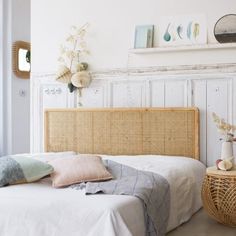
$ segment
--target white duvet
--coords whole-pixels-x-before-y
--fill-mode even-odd
[[[69,188],[59,189],[53,189],[49,178],[36,183],[28,184],[24,184],[0,188],[0,236],[104,236],[127,236],[131,235],[138,236],[144,236],[145,232],[144,217],[142,204],[140,200],[132,196],[116,195],[85,195],[83,190],[77,190]],[[179,157],[150,156],[118,156],[114,157],[108,156],[102,156],[135,168],[160,174],[166,178],[170,184],[171,200],[170,207],[171,205],[170,216],[168,226],[168,231],[176,227],[190,218],[197,210],[201,208],[201,196],[200,198],[201,185],[205,172],[205,168],[203,164],[198,161],[189,158]]]

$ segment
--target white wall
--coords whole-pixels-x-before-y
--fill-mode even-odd
[[[160,16],[186,14],[205,14],[207,18],[208,36],[208,43],[216,43],[213,33],[213,29],[216,22],[223,15],[236,12],[236,0],[228,0],[207,1],[203,0],[148,0],[101,0],[97,1],[89,0],[31,0],[31,31],[32,53],[33,91],[32,97],[34,114],[32,136],[34,138],[32,150],[42,150],[43,122],[43,107],[71,107],[67,103],[68,98],[67,90],[62,90],[61,94],[54,93],[59,87],[65,85],[55,83],[53,74],[58,68],[57,58],[59,54],[59,47],[65,40],[72,25],[81,25],[88,21],[91,25],[87,41],[91,55],[87,59],[92,70],[98,70],[97,76],[89,88],[84,90],[82,101],[85,107],[150,106],[199,106],[201,115],[201,160],[211,166],[219,156],[220,145],[211,115],[212,111],[216,111],[229,122],[236,121],[235,103],[235,65],[231,72],[228,65],[212,70],[210,64],[226,63],[236,63],[236,48],[210,50],[167,52],[148,55],[136,55],[128,52],[133,46],[135,25],[142,24],[155,24],[157,33]],[[144,68],[147,74],[137,73],[133,76],[121,70],[106,71],[105,69],[133,67],[141,68],[150,66],[167,66],[165,73],[159,72],[158,67],[154,67],[155,72],[151,78],[149,73],[153,68]],[[173,65],[194,65],[195,70],[181,74],[177,69],[173,72]],[[105,70],[105,73],[99,74],[99,70]],[[209,64],[209,69],[205,69],[205,64]],[[196,65],[203,64],[202,68]],[[159,42],[155,41],[155,47]],[[51,80],[47,81],[49,76]]]
[[[30,80],[24,79],[18,79],[13,73],[12,80],[12,153],[22,153],[30,151]],[[30,0],[13,0],[12,11],[12,42],[20,40],[30,42],[30,15],[31,17],[30,8]],[[20,96],[21,91],[25,93],[25,96]]]
[[[157,26],[158,33],[158,24],[160,17],[164,15],[193,14],[197,14],[201,13],[206,14],[208,29],[208,38],[210,43],[216,43],[213,34],[213,28],[216,21],[225,14],[236,12],[236,0],[219,0],[215,1],[195,0],[126,0],[101,0],[97,1],[91,0],[32,0],[31,8],[32,10],[32,62],[32,72],[36,73],[51,72],[57,70],[57,59],[59,52],[59,45],[64,42],[66,36],[68,35],[71,25],[81,25],[88,21],[91,25],[89,30],[88,43],[91,54],[88,60],[92,69],[100,69],[126,67],[128,62],[129,66],[146,66],[157,65],[219,63],[220,62],[235,62],[235,50],[222,50],[220,56],[214,52],[176,53],[169,53],[144,56],[130,55],[128,60],[128,49],[133,47],[134,29],[135,25],[142,24],[153,24]]]
[[[0,43],[0,157],[3,153],[3,40],[1,40]],[[3,37],[2,38],[3,33],[3,2],[4,1],[0,0],[0,33],[2,39]]]
[[[3,44],[4,48],[3,52],[3,61],[4,65],[3,72],[3,103],[4,121],[3,134],[4,141],[3,154],[29,152],[30,148],[30,80],[19,79],[12,73],[12,43],[19,40],[30,42],[30,0],[11,0],[5,1],[3,0],[3,40],[4,38]],[[20,91],[24,91],[27,96],[23,97],[20,96]]]
[[[2,50],[1,52],[2,62],[2,109],[3,113],[2,118],[2,126],[3,124],[2,133],[3,138],[2,143],[2,150],[1,154],[3,155],[4,154],[11,153],[11,97],[11,53],[9,53],[11,50],[11,1],[6,1],[2,0],[2,13],[1,17],[2,21]]]

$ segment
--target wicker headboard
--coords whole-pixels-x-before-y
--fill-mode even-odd
[[[124,108],[94,109],[85,109],[50,109],[45,111],[45,151],[52,151],[52,152],[72,150],[81,153],[90,153],[103,154],[122,155],[155,154],[183,156],[191,157],[195,159],[199,159],[199,113],[197,108],[150,108],[128,109]]]

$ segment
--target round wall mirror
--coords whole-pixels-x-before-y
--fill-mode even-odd
[[[236,14],[229,14],[220,18],[216,23],[214,29],[214,33],[216,40],[220,43],[231,43],[236,42]]]

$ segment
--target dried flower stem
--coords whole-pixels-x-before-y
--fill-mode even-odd
[[[79,29],[77,34],[79,35],[87,26],[88,28],[88,25],[90,24],[86,23]],[[69,67],[71,71],[73,63],[73,62],[75,58],[75,55],[73,55],[70,62],[70,67]],[[76,49],[78,41],[78,37],[77,37],[74,43],[73,50],[74,52]]]
[[[214,113],[212,113],[212,115],[214,122],[215,123],[218,130],[223,136],[224,134],[225,140],[226,142],[230,142],[235,141],[234,134],[234,133],[236,130],[236,126],[230,124],[225,122],[225,120],[221,118]],[[219,139],[222,140],[224,139]]]
[[[71,71],[73,63],[75,56],[73,55],[70,62],[70,66],[69,68]],[[73,51],[77,50],[76,49],[77,44],[78,40],[77,38],[74,44]]]

